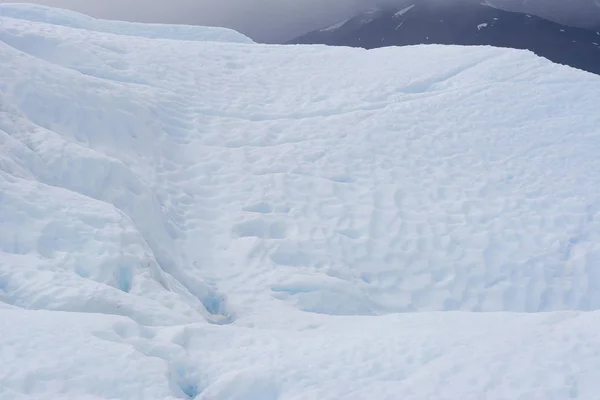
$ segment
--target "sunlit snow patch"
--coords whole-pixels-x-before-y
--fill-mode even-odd
[[[400,10],[394,14],[394,17],[399,17],[405,14],[412,9],[415,5],[414,4]]]
[[[341,21],[325,28],[324,28],[319,31],[331,31],[336,30],[341,27],[348,22],[347,18],[346,20]]]

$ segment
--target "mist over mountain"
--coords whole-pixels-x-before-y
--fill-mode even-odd
[[[493,0],[488,2],[499,8],[507,10],[534,14],[543,18],[558,22],[562,24],[589,29],[600,29],[600,1],[596,0],[570,0],[566,1],[554,0]]]

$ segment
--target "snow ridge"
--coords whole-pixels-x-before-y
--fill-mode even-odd
[[[1,40],[3,83],[18,82],[20,74],[28,70],[32,77],[28,83],[19,87],[20,98],[11,99],[11,89],[4,91],[0,111],[3,115],[2,128],[6,152],[2,158],[5,195],[1,205],[2,215],[15,218],[14,225],[3,244],[3,251],[13,255],[20,268],[19,274],[9,274],[9,292],[4,296],[10,303],[28,307],[75,311],[92,309],[101,312],[124,314],[146,324],[168,321],[190,322],[224,313],[221,296],[186,272],[193,261],[182,258],[175,242],[182,233],[178,227],[183,218],[173,212],[168,199],[160,199],[147,180],[150,174],[159,180],[168,175],[169,152],[173,152],[174,140],[168,137],[159,140],[164,150],[157,170],[142,159],[151,156],[152,148],[146,144],[157,140],[143,135],[153,130],[139,126],[143,116],[164,111],[170,95],[166,94],[159,99],[94,77],[95,72],[83,63],[72,69],[67,65],[75,61],[68,55],[77,53],[61,40],[63,27],[44,24],[31,25],[30,33],[19,34],[17,30],[22,24],[12,19],[4,19]],[[76,273],[66,281],[61,273],[48,281],[46,290],[29,284],[33,274],[46,275],[58,266],[62,270]],[[148,312],[156,314],[156,307],[167,307],[159,315],[150,315],[136,308],[142,305],[127,304],[128,293],[155,298]],[[113,118],[113,95],[119,98],[120,127],[111,126],[109,121]],[[54,93],[44,87],[63,86],[69,80],[82,83],[63,93]],[[84,103],[72,104],[75,98],[88,98],[97,105],[93,109]],[[34,40],[40,28],[49,29],[42,42]],[[69,112],[78,112],[87,122],[74,121]],[[107,54],[119,54],[117,47],[100,50]],[[78,218],[73,215],[73,210],[90,210]],[[71,36],[83,38],[87,31],[77,30]],[[8,45],[18,47],[42,59],[36,59]],[[43,61],[63,60],[67,66],[61,66]],[[58,121],[71,120],[69,124],[54,128]],[[126,154],[126,148],[135,148],[138,154]],[[24,223],[23,215],[33,217],[28,225]],[[36,72],[30,72],[37,64],[42,68]],[[10,197],[11,193],[21,192],[28,187],[26,192]],[[106,238],[99,237],[98,232],[106,232]],[[24,201],[24,196],[32,196],[31,201]],[[67,298],[58,298],[61,291]],[[92,58],[95,54],[80,54]]]
[[[38,6],[0,5],[0,360],[0,399],[274,399],[507,399],[593,399],[598,393],[600,282],[600,148],[598,107],[599,77],[553,64],[528,52],[479,47],[417,46],[372,50],[310,46],[268,46],[249,43],[230,32],[198,27],[170,28],[99,21]]]
[[[2,4],[0,10],[0,17],[6,17],[33,22],[37,22],[98,32],[111,33],[119,35],[134,36],[147,38],[181,40],[216,42],[245,43],[253,43],[252,40],[236,31],[224,28],[203,27],[199,29],[193,26],[156,24],[145,24],[95,19],[83,14],[68,10],[57,10],[36,4]]]

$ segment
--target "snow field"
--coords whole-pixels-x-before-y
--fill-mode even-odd
[[[419,46],[368,51],[320,46],[270,46],[255,44],[234,32],[214,29],[114,23],[34,5],[0,5],[0,360],[0,399],[64,398],[99,399],[397,399],[595,399],[600,371],[596,334],[600,304],[599,245],[599,81],[596,76],[553,64],[526,52],[502,49]]]
[[[437,399],[476,398],[503,399],[593,399],[597,394],[598,360],[598,312],[582,313],[571,312],[526,314],[488,313],[423,313],[368,317],[308,317],[313,323],[298,331],[195,324],[169,327],[143,327],[125,318],[96,314],[14,310],[1,312],[0,327],[3,333],[0,398],[22,399],[43,398],[70,399],[74,397],[88,399],[120,398],[135,399],[288,399],[341,398],[356,399],[376,398]]]

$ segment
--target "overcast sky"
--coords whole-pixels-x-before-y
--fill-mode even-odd
[[[70,9],[101,18],[145,22],[178,23],[232,27],[257,41],[280,42],[349,17],[363,10],[383,4],[411,4],[411,0],[28,0],[0,0],[0,2],[30,2]],[[523,3],[530,8],[526,11],[560,19],[577,24],[600,26],[600,0],[491,0],[496,2],[521,7]],[[440,1],[460,1],[458,0],[436,0]]]

